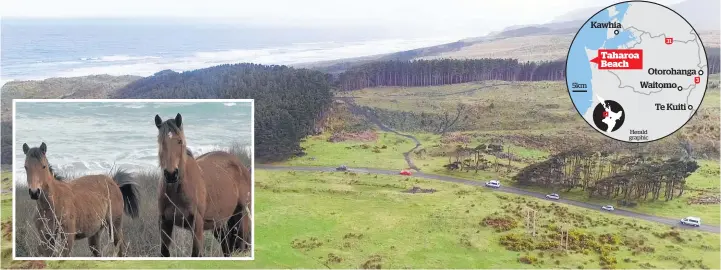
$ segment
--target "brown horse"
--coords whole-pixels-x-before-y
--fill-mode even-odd
[[[89,175],[67,182],[56,176],[49,165],[46,157],[47,147],[44,141],[39,147],[30,148],[27,144],[23,144],[23,151],[26,156],[24,165],[26,169],[30,198],[37,201],[38,211],[34,219],[36,228],[42,239],[38,251],[44,256],[69,256],[75,240],[88,238],[89,246],[93,255],[97,257],[101,256],[98,245],[100,236],[103,229],[107,228],[119,256],[125,256],[125,247],[123,243],[122,218],[124,212],[134,218],[138,216],[138,197],[137,185],[128,172],[118,170],[112,178],[106,175]]]
[[[195,159],[187,147],[181,115],[177,114],[175,118],[164,121],[156,114],[154,123],[158,129],[159,163],[164,177],[159,189],[159,206],[161,238],[161,256],[170,257],[169,247],[174,226],[189,229],[194,236],[191,256],[196,257],[202,256],[203,244],[203,231],[213,229],[214,236],[220,242],[224,257],[230,256],[232,252],[248,250],[251,244],[250,220],[251,198],[251,177],[250,172],[235,155],[220,151],[209,152]]]

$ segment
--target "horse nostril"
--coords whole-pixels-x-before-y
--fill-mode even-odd
[[[31,198],[31,199],[36,200],[38,199],[40,191],[39,189],[35,190],[31,189],[29,189],[29,194]]]
[[[178,168],[174,169],[172,173],[167,171],[168,170],[163,170],[165,180],[167,181],[165,182],[173,183],[177,181],[178,173]]]

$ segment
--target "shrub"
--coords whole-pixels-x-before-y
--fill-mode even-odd
[[[599,235],[598,240],[601,244],[608,244],[615,245],[619,243],[619,238],[617,235],[613,234],[606,233],[606,234]]]
[[[608,245],[604,245],[600,247],[600,254],[601,254],[599,263],[601,267],[608,268],[615,268],[615,265],[617,262],[615,257],[611,255],[611,254],[614,249],[614,248]]]
[[[525,255],[518,258],[519,262],[526,264],[536,264],[538,261],[539,260],[535,257],[531,255]]]
[[[513,218],[509,216],[493,217],[489,216],[482,219],[481,225],[488,226],[492,227],[498,232],[508,231],[517,227],[517,221]]]
[[[557,241],[547,240],[548,241],[543,241],[535,245],[535,249],[544,250],[551,250],[556,248],[559,247],[559,243]]]
[[[516,233],[512,233],[501,236],[500,240],[500,244],[504,246],[507,249],[513,251],[525,251],[533,249],[533,241],[524,235],[514,234]]]
[[[654,232],[653,235],[660,238],[664,239],[668,237],[673,239],[677,242],[682,243],[686,241],[681,237],[681,236],[680,232],[678,230],[674,229],[671,230],[663,233]]]
[[[498,198],[503,200],[507,200],[508,198],[508,196],[501,194],[493,194]]]

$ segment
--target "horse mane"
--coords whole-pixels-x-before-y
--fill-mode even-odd
[[[66,177],[65,177],[59,173],[55,171],[52,165],[48,165],[49,169],[50,172],[53,176],[55,180],[62,181],[66,180]]]

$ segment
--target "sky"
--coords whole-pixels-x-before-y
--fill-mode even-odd
[[[512,25],[545,23],[574,10],[597,6],[602,7],[621,0],[357,0],[353,1],[343,0],[208,0],[198,1],[176,0],[125,0],[121,1],[75,0],[3,0],[0,5],[0,17],[64,18],[153,17],[203,18],[226,22],[284,27],[288,26],[303,27],[393,27],[406,30],[438,31],[452,33],[464,33],[481,29],[486,31],[497,30]],[[682,0],[658,0],[654,2],[670,5]]]

